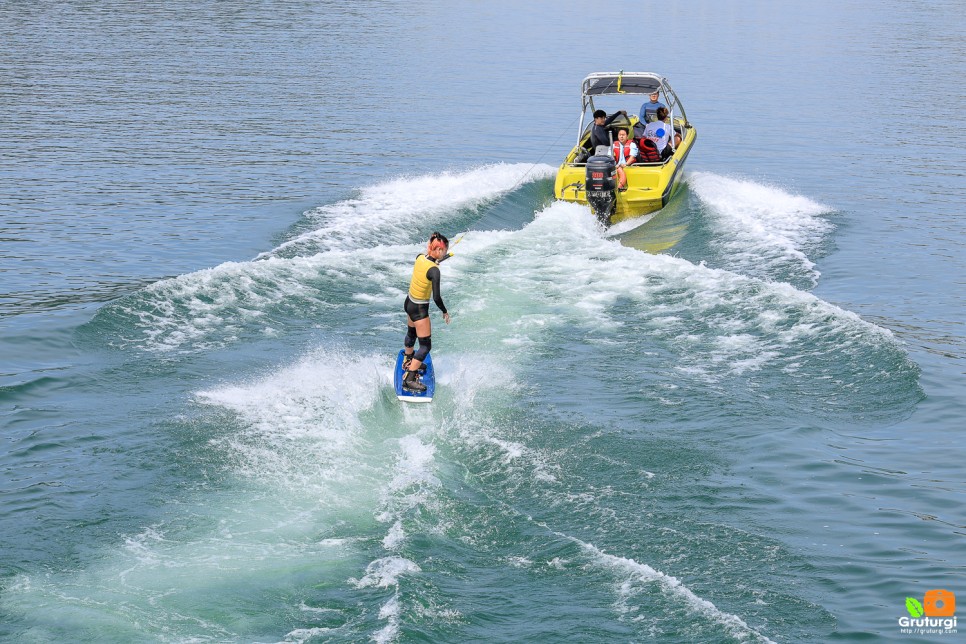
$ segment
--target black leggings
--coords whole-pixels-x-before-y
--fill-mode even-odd
[[[430,336],[418,337],[419,343],[419,349],[413,355],[413,359],[423,362],[431,349],[431,334]],[[414,327],[408,327],[407,334],[404,341],[404,346],[408,348],[414,347],[416,343],[417,337],[416,331]]]
[[[415,322],[429,317],[429,303],[415,303],[407,296],[404,302],[404,310],[411,320]]]
[[[414,348],[417,339],[419,340],[419,347],[413,355],[413,359],[423,362],[431,350],[431,335],[417,338],[417,332],[414,326],[408,326],[404,342],[405,348]],[[412,302],[407,295],[404,305],[404,309],[411,320],[415,321],[424,319],[429,317],[429,304],[420,304]]]

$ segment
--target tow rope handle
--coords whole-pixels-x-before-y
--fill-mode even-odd
[[[448,259],[453,257],[454,253],[451,251],[438,260],[437,265]],[[465,233],[459,237],[451,246],[451,248],[454,247],[462,241],[465,236]]]

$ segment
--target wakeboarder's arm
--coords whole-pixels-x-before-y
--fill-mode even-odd
[[[439,268],[435,266],[428,269],[426,277],[430,282],[432,286],[432,291],[433,299],[437,307],[444,314],[444,320],[448,323],[449,319],[449,315],[442,299],[440,283],[441,281],[441,274]]]
[[[626,111],[622,110],[616,112],[610,116],[605,119],[604,125],[606,126],[613,122],[618,116],[623,115],[626,117]]]

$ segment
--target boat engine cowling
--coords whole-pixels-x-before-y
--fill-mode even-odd
[[[616,164],[614,158],[609,155],[594,155],[587,160],[585,174],[586,183],[585,192],[587,200],[596,216],[602,220],[605,224],[610,222],[610,217],[614,213],[616,205]]]

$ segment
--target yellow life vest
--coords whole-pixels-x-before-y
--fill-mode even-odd
[[[417,256],[414,266],[409,291],[409,297],[412,302],[422,304],[429,303],[432,293],[432,283],[427,279],[426,274],[430,268],[437,266],[436,262],[422,254]]]

